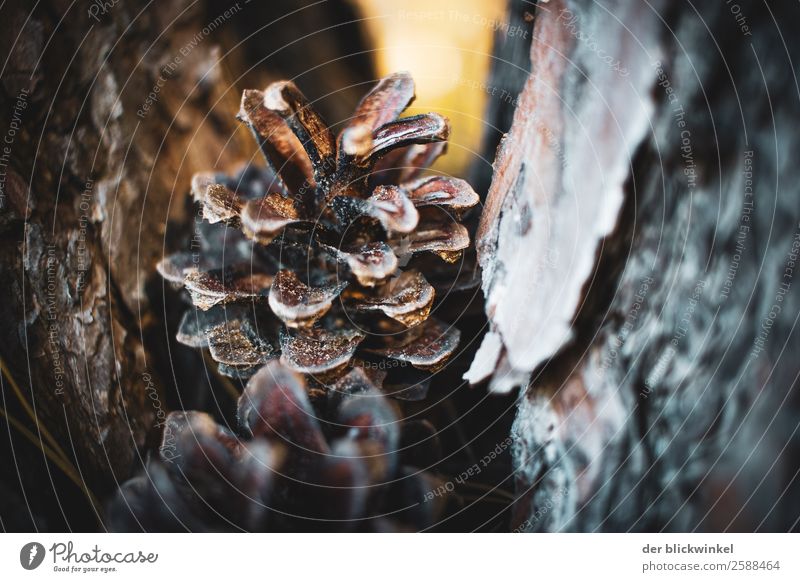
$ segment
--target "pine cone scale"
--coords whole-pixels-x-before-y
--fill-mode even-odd
[[[245,90],[238,117],[253,131],[272,170],[257,172],[246,168],[237,179],[206,173],[195,177],[192,190],[208,222],[238,229],[251,241],[249,265],[245,245],[238,245],[231,254],[238,263],[227,267],[203,258],[189,266],[185,254],[162,262],[159,269],[168,280],[184,284],[195,306],[204,311],[245,302],[266,303],[271,313],[286,326],[271,338],[272,326],[250,321],[259,309],[243,315],[235,326],[208,326],[203,332],[215,341],[199,339],[201,321],[181,329],[185,343],[215,346],[211,353],[225,373],[252,374],[263,361],[279,356],[285,365],[324,383],[336,381],[353,360],[365,338],[377,333],[369,354],[400,360],[427,371],[445,364],[457,347],[459,337],[444,324],[429,319],[437,294],[422,272],[404,267],[416,255],[430,253],[455,264],[470,243],[467,229],[457,221],[463,213],[478,203],[477,194],[462,180],[438,176],[419,178],[420,170],[445,151],[449,130],[448,120],[434,113],[398,118],[414,98],[414,82],[406,72],[384,78],[365,96],[337,139],[293,82],[273,82],[265,91]],[[227,343],[220,336],[226,328],[233,335]],[[401,339],[380,339],[387,330]],[[428,344],[410,349],[422,337]],[[438,341],[430,335],[438,330],[444,335]],[[390,176],[402,179],[397,183],[385,183]],[[401,162],[407,166],[391,167],[388,163]]]

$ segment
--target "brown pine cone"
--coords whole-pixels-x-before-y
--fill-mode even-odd
[[[296,530],[419,531],[435,524],[444,507],[426,494],[441,485],[437,479],[411,465],[423,466],[438,456],[436,431],[427,422],[399,423],[394,404],[379,391],[363,369],[353,369],[330,388],[325,402],[310,405],[304,377],[275,360],[260,369],[249,381],[238,403],[239,434],[217,424],[209,415],[199,412],[172,412],[167,420],[158,458],[149,462],[145,473],[123,484],[108,509],[108,525],[114,531],[257,531]]]
[[[195,175],[191,189],[207,223],[198,228],[189,251],[164,258],[157,268],[167,280],[186,286],[196,309],[186,312],[177,339],[190,346],[207,348],[223,374],[246,378],[274,358],[326,387],[364,360],[388,368],[411,366],[424,371],[438,370],[453,354],[459,343],[459,330],[430,316],[437,292],[477,283],[476,269],[461,258],[471,242],[466,228],[458,222],[462,214],[477,204],[478,196],[464,180],[440,176],[419,177],[421,172],[446,150],[448,120],[434,113],[398,118],[414,97],[414,82],[406,72],[385,77],[366,95],[337,138],[290,81],[274,82],[264,91],[246,90],[238,117],[252,130],[268,163],[267,168],[248,167],[234,177],[210,174]],[[421,394],[404,393],[414,399]]]

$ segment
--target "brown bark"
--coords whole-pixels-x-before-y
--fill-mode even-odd
[[[3,274],[4,336],[1,350],[14,378],[33,390],[27,395],[35,404],[39,418],[76,455],[75,461],[87,481],[100,489],[127,475],[137,450],[158,420],[159,411],[147,389],[159,391],[142,344],[148,306],[144,288],[163,249],[166,221],[185,210],[179,201],[194,170],[230,163],[233,146],[219,159],[229,136],[236,136],[230,112],[238,97],[214,91],[223,85],[214,40],[185,49],[204,26],[200,10],[184,11],[182,2],[161,2],[157,8],[133,20],[132,6],[118,4],[94,21],[83,7],[40,6],[29,15],[23,7],[7,7],[9,18],[3,18],[3,54],[10,55],[3,78],[4,123],[19,104],[25,102],[11,148],[3,208]],[[171,75],[161,68],[173,63]]]
[[[228,170],[253,158],[258,147],[236,120],[244,74],[249,82],[264,82],[287,69],[297,53],[258,54],[257,37],[300,3],[189,3],[167,0],[144,6],[128,1],[74,5],[55,0],[35,5],[13,1],[0,8],[0,53],[4,66],[0,91],[0,134],[12,137],[3,160],[4,178],[0,200],[0,269],[4,280],[0,310],[2,357],[42,424],[55,436],[90,488],[101,498],[127,477],[141,460],[140,447],[158,429],[169,403],[192,402],[202,388],[180,380],[181,366],[165,327],[173,318],[174,296],[156,276],[154,266],[166,251],[173,250],[177,238],[191,236],[192,211],[186,201],[190,177],[195,171]],[[331,64],[312,75],[303,86],[314,99],[330,90],[317,81],[322,78],[357,86],[373,77],[365,56],[342,63],[332,56],[344,46],[333,39],[346,25],[316,35],[312,43]],[[13,487],[18,471],[20,492],[43,482],[41,469],[10,464],[26,447],[19,433],[13,432],[3,467]],[[34,427],[5,378],[2,395],[9,415]],[[341,11],[340,1],[314,13],[313,29],[331,27]],[[302,10],[289,19],[296,34],[305,35]],[[237,35],[244,29],[257,35],[238,43]],[[348,34],[348,50],[359,44],[359,35]],[[49,493],[61,498],[57,483]]]

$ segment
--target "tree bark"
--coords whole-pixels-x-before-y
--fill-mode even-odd
[[[184,357],[171,339],[174,295],[155,275],[155,263],[183,237],[190,236],[194,212],[186,199],[191,175],[196,171],[225,170],[252,159],[258,147],[236,120],[243,78],[257,83],[283,73],[295,53],[255,56],[260,48],[250,38],[239,43],[238,33],[246,28],[259,33],[302,3],[190,3],[168,0],[143,5],[132,2],[69,4],[55,0],[34,6],[15,0],[0,8],[0,54],[3,58],[0,133],[5,137],[0,198],[0,271],[3,275],[0,352],[7,369],[3,379],[3,408],[12,421],[32,427],[40,442],[44,430],[52,434],[88,489],[101,501],[142,462],[141,446],[156,433],[171,404],[194,401],[203,386],[187,381],[172,359]],[[22,528],[96,527],[81,520],[82,506],[74,510],[55,468],[48,466],[41,447],[26,449],[25,439],[11,427],[2,445],[4,478],[0,490],[12,490],[21,502],[0,506],[2,522]],[[328,89],[315,81],[336,71],[347,77],[338,81],[357,85],[375,77],[364,61],[340,62],[333,57],[343,46],[332,39],[347,25],[318,34],[314,43],[324,44],[333,63],[304,84],[311,98],[325,95]],[[341,1],[314,13],[313,29],[332,27]],[[33,492],[25,515],[16,523],[10,514],[37,486],[46,490],[41,496]],[[294,14],[294,31],[303,34],[303,11]],[[23,399],[34,408],[35,421],[27,417]],[[12,378],[22,388],[22,401],[10,386]],[[349,51],[362,37],[348,34]],[[56,523],[40,515],[58,513]],[[55,499],[45,508],[44,493]],[[256,67],[268,72],[255,76]]]
[[[468,377],[477,382],[496,369],[490,385],[499,392],[523,385],[513,432],[517,497],[514,528],[534,531],[796,529],[797,419],[797,347],[798,288],[792,278],[800,240],[796,167],[790,160],[798,139],[790,121],[798,116],[798,98],[794,75],[799,43],[781,28],[798,17],[794,7],[741,2],[742,21],[723,4],[695,7],[687,3],[589,2],[554,0],[538,6],[531,53],[532,69],[508,134],[501,146],[477,241],[491,326]]]
[[[161,387],[152,374],[142,335],[148,303],[144,289],[163,250],[166,221],[185,210],[171,196],[183,194],[192,171],[216,165],[231,126],[229,112],[212,89],[220,78],[212,43],[199,44],[191,51],[184,49],[202,27],[202,11],[184,10],[182,2],[160,2],[158,7],[135,18],[134,6],[119,3],[94,19],[84,7],[62,8],[59,4],[40,5],[30,14],[20,6],[6,8],[3,20],[3,54],[9,55],[3,80],[4,123],[20,112],[7,167],[2,213],[4,243],[0,263],[4,275],[2,355],[13,377],[24,387],[39,419],[63,443],[88,486],[101,494],[127,475],[146,436],[164,414]],[[171,64],[177,66],[170,75],[161,68]],[[230,162],[230,152],[219,163]]]

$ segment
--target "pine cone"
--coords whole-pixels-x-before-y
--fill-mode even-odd
[[[446,150],[448,120],[434,113],[398,118],[414,97],[414,82],[406,72],[385,77],[365,96],[337,139],[293,83],[286,81],[273,83],[264,91],[246,90],[238,117],[252,130],[268,163],[266,169],[249,166],[235,176],[204,174],[193,177],[192,190],[207,223],[197,228],[190,251],[166,257],[157,268],[167,280],[186,286],[196,309],[185,314],[177,336],[183,344],[208,348],[223,375],[248,378],[263,364],[279,357],[284,365],[327,386],[364,360],[395,360],[385,367],[410,365],[425,371],[438,370],[453,354],[459,343],[459,330],[430,316],[437,292],[430,280],[446,291],[462,284],[465,272],[469,285],[478,281],[473,268],[460,260],[470,243],[468,231],[458,220],[479,198],[466,181],[440,176],[419,177],[421,172]]]
[[[219,425],[207,414],[199,412],[172,412],[167,419],[158,459],[150,462],[146,472],[123,485],[108,509],[109,528],[119,531],[337,530],[382,531],[419,530],[433,526],[443,508],[440,502],[425,498],[441,484],[433,477],[409,465],[426,466],[438,456],[436,431],[427,422],[400,423],[393,406],[361,368],[352,370],[327,392],[327,399],[312,408],[303,376],[274,361],[261,368],[249,381],[238,403],[239,435]]]

